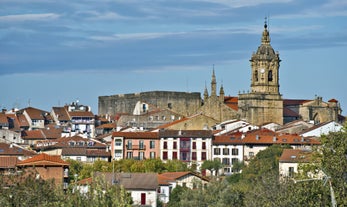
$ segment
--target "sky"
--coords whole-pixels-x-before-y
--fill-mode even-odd
[[[218,89],[222,84],[226,96],[235,96],[250,89],[251,68],[249,60],[260,44],[265,18],[267,16],[272,48],[280,54],[280,92],[285,99],[313,99],[317,96],[321,96],[325,102],[333,98],[339,101],[343,110],[342,114],[347,116],[347,66],[347,1],[343,0],[299,0],[85,0],[24,0],[0,0],[0,107],[5,109],[33,107],[48,111],[55,106],[62,106],[78,100],[80,104],[91,106],[93,113],[98,114],[98,97],[103,96],[150,91],[168,91],[199,92],[203,93],[205,86],[210,89],[211,75],[214,67]]]

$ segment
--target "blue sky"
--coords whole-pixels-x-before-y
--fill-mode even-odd
[[[97,113],[98,96],[157,90],[203,92],[206,83],[209,88],[213,64],[219,88],[222,83],[226,95],[237,96],[240,91],[247,91],[250,87],[250,57],[260,44],[265,16],[269,16],[269,29],[273,48],[280,53],[281,62],[280,71],[280,91],[286,99],[314,99],[315,95],[322,96],[324,101],[334,98],[340,101],[345,116],[347,109],[347,69],[346,65],[347,39],[347,1],[339,0],[317,1],[305,0],[124,0],[90,0],[86,1],[54,0],[0,0],[0,88],[0,107],[9,109],[14,107],[23,108],[29,104],[34,107],[50,111],[52,106],[62,106],[78,99],[80,103],[91,106],[94,113]]]

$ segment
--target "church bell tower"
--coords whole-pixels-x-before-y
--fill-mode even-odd
[[[279,89],[279,72],[280,60],[278,52],[275,52],[270,43],[270,34],[269,34],[267,22],[265,20],[264,29],[262,33],[261,43],[256,52],[252,54],[250,61],[251,65],[251,88],[249,93],[239,94],[238,107],[241,118],[245,119],[255,125],[261,125],[266,123],[273,122],[280,124],[283,124],[283,101]]]

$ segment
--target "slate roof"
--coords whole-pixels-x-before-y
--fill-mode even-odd
[[[116,174],[105,172],[107,173],[100,172],[96,172],[94,177],[104,177],[108,183],[112,183],[113,177],[117,184],[121,185],[127,190],[156,190],[158,186],[157,174],[155,173],[114,173]]]
[[[176,180],[188,175],[192,175],[198,177],[203,180],[204,180],[208,182],[210,180],[206,178],[192,172],[187,171],[185,172],[168,172],[160,174],[162,180],[161,181],[161,182],[165,181],[165,177],[168,180]],[[164,181],[163,179],[164,177]]]
[[[79,156],[96,157],[109,157],[111,156],[111,152],[104,149],[96,149],[78,148],[63,148],[62,151],[62,156]]]
[[[43,153],[22,161],[21,160],[18,164],[17,162],[17,166],[69,166],[69,163],[61,159],[60,156],[53,156]]]

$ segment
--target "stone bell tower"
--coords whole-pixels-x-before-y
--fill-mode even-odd
[[[256,52],[252,54],[250,61],[252,74],[251,81],[251,89],[249,93],[239,94],[238,106],[240,115],[242,119],[245,119],[255,125],[261,125],[265,123],[274,122],[279,124],[283,124],[283,101],[280,93],[279,92],[279,72],[280,60],[278,52],[275,52],[270,43],[270,37],[266,21],[265,21],[263,33],[262,34],[261,43]]]

